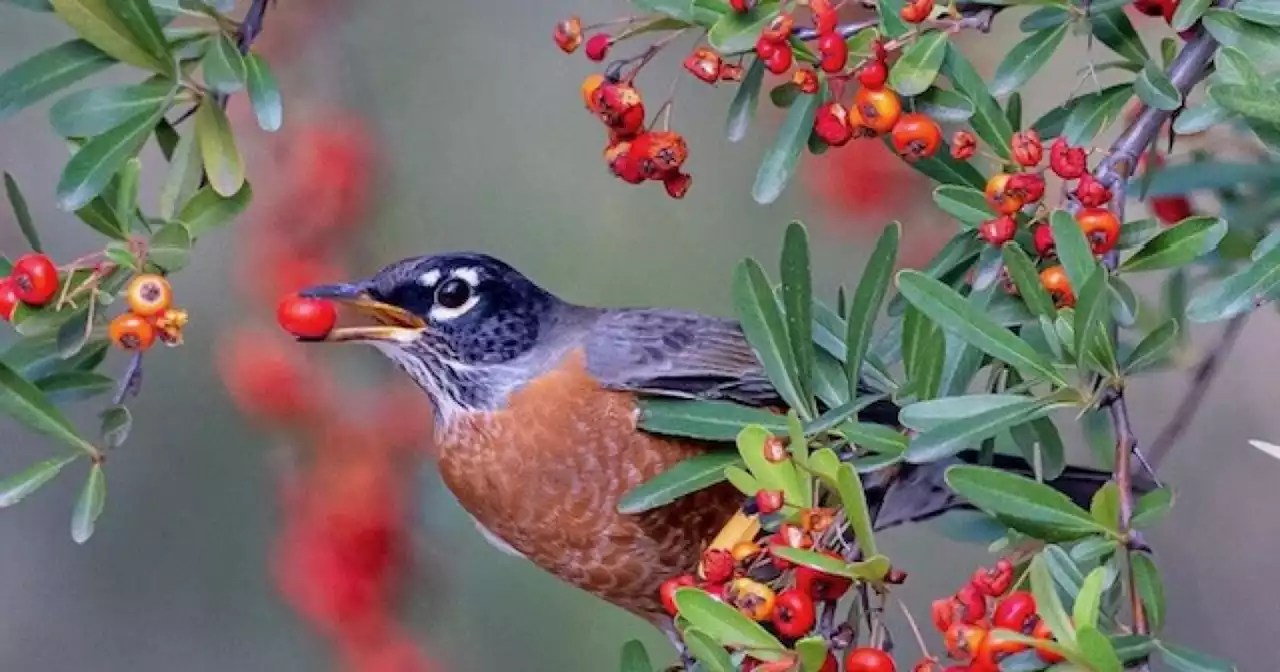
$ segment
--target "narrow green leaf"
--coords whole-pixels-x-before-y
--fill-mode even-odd
[[[1178,32],[1186,31],[1199,22],[1204,13],[1213,2],[1209,0],[1186,0],[1177,5],[1170,23],[1171,27]]]
[[[1103,12],[1091,14],[1089,18],[1094,36],[1119,55],[1132,62],[1141,65],[1147,63],[1150,58],[1140,38],[1122,7]]]
[[[76,433],[70,422],[45,396],[40,390],[20,376],[7,365],[0,362],[0,408],[4,413],[35,431],[60,441],[66,445],[83,451],[93,453],[93,447]]]
[[[104,410],[100,415],[101,422],[100,433],[105,448],[118,448],[125,442],[132,427],[132,417],[127,407],[120,405],[113,405]]]
[[[224,111],[217,105],[207,102],[200,105],[195,115],[195,131],[206,174],[210,185],[221,196],[229,198],[238,193],[245,182],[245,172],[243,160],[236,146],[235,139]]]
[[[160,66],[157,71],[171,77],[175,72],[174,57],[159,20],[149,0],[106,0],[109,7],[120,19],[123,25],[128,29],[136,43]]]
[[[1039,399],[1026,396],[1024,402],[1001,406],[977,413],[924,430],[910,441],[905,457],[908,462],[919,464],[936,461],[975,446],[983,440],[994,436],[1005,429],[1043,417],[1062,404],[1053,398]]]
[[[741,463],[739,456],[730,451],[714,451],[695,456],[679,462],[673,467],[626,493],[618,503],[618,512],[625,514],[636,514],[666,505],[686,495],[706,488],[725,480],[724,470],[727,466]]]
[[[148,250],[148,260],[168,272],[172,272],[183,269],[188,261],[192,244],[192,238],[188,229],[182,222],[172,222],[160,228],[152,237]]]
[[[1172,111],[1178,109],[1182,104],[1182,96],[1169,77],[1154,61],[1148,61],[1134,82],[1134,91],[1142,102],[1152,107],[1163,110]]]
[[[104,509],[106,492],[105,478],[101,464],[94,463],[91,468],[89,475],[82,489],[74,508],[71,523],[71,532],[73,540],[79,544],[85,544],[95,531],[96,522]]]
[[[1119,515],[1119,492],[1118,487],[1114,481],[1109,481],[1096,491],[1091,501],[1090,512],[1094,520],[1101,526],[1109,530],[1117,530]]]
[[[197,238],[230,222],[247,207],[252,198],[252,189],[247,181],[233,197],[225,198],[217,193],[209,186],[200,189],[182,207],[177,218],[186,224],[193,238]]]
[[[1057,640],[1067,646],[1075,647],[1075,629],[1072,625],[1055,587],[1043,553],[1033,557],[1029,569],[1031,587],[1038,609],[1038,613],[1049,627]]]
[[[56,345],[59,357],[64,360],[72,357],[78,353],[91,337],[93,328],[92,319],[92,309],[78,311],[71,317],[61,324],[57,330],[56,337]]]
[[[1103,586],[1106,571],[1105,567],[1096,567],[1086,577],[1073,605],[1073,621],[1077,628],[1089,627],[1096,628],[1100,611]]]
[[[638,422],[639,427],[646,431],[662,435],[687,437],[708,441],[734,441],[743,427],[749,424],[762,425],[772,432],[780,434],[786,431],[785,419],[768,411],[725,401],[646,398],[639,401],[640,416]]]
[[[163,101],[128,119],[116,127],[88,141],[66,164],[57,187],[58,206],[67,211],[76,211],[87,205],[106,188],[111,180],[127,161],[138,154],[168,104]]]
[[[38,252],[44,252],[37,230],[33,221],[26,201],[17,183],[9,173],[5,171],[4,178],[6,193],[16,220],[31,250]]]
[[[1192,299],[1187,306],[1187,318],[1194,322],[1208,322],[1225,319],[1252,310],[1256,303],[1271,295],[1280,284],[1280,246],[1263,255],[1256,261],[1208,288]]]
[[[1182,135],[1190,135],[1200,133],[1232,119],[1234,115],[1217,104],[1210,100],[1188,107],[1174,119],[1173,126],[1175,133]]]
[[[39,380],[35,384],[52,403],[66,403],[88,399],[111,391],[116,387],[114,379],[99,373],[83,371],[64,371],[53,373]]]
[[[828,646],[825,638],[819,635],[811,635],[797,641],[794,648],[799,655],[801,664],[801,672],[822,672],[822,668],[828,658]]]
[[[908,44],[890,71],[889,85],[901,95],[912,96],[920,94],[927,90],[936,80],[947,51],[948,35],[944,30],[927,32]]]
[[[1273,27],[1280,26],[1280,4],[1274,0],[1244,0],[1233,7],[1236,15],[1252,23]]]
[[[180,205],[184,204],[191,195],[198,188],[203,172],[202,160],[196,148],[196,133],[188,132],[180,138],[172,154],[170,167],[160,193],[157,214],[163,220],[173,219]]]
[[[988,91],[986,83],[954,44],[949,44],[941,70],[956,89],[974,104],[975,112],[969,122],[976,134],[1002,159],[1009,159],[1010,155],[1008,146],[1013,130],[998,103]]]
[[[1023,112],[1022,97],[1020,93],[1015,90],[1006,101],[1005,112],[1006,110],[1006,117],[1013,128],[1023,128],[1022,119]]]
[[[1115,120],[1119,119],[1133,94],[1132,85],[1126,83],[1112,86],[1102,90],[1079,97],[1070,102],[1069,112],[1061,129],[1061,133],[1071,145],[1089,145],[1095,137],[1106,130]]]
[[[796,564],[817,569],[824,573],[856,580],[881,581],[891,566],[888,559],[880,555],[871,556],[866,560],[852,563],[810,550],[777,545],[770,549],[772,554]]]
[[[941,123],[960,123],[965,122],[972,117],[975,111],[974,103],[959,93],[934,86],[914,97],[913,101],[916,111],[926,114]],[[934,156],[942,155],[949,157],[949,152],[941,151]]]
[[[969,344],[1018,369],[1066,385],[1065,381],[1051,363],[1011,332],[995,323],[986,315],[974,309],[952,290],[940,282],[917,271],[907,270],[898,273],[897,284],[902,294],[946,331],[955,334]]]
[[[757,174],[752,193],[755,200],[762,205],[772,203],[779,197],[794,173],[800,156],[807,143],[820,99],[818,95],[801,95],[790,109],[776,136],[774,143],[766,153]]]
[[[1110,640],[1095,627],[1077,625],[1078,629],[1076,635],[1077,643],[1080,653],[1088,663],[1089,669],[1099,672],[1123,672],[1123,666],[1111,645]]]
[[[1123,664],[1128,665],[1148,657],[1155,649],[1155,640],[1149,636],[1141,635],[1120,635],[1109,638],[1116,654]]]
[[[1167,356],[1172,349],[1178,342],[1179,329],[1178,322],[1170,318],[1142,339],[1129,355],[1123,367],[1126,374],[1140,372]]]
[[[1148,528],[1162,521],[1173,507],[1175,498],[1173,488],[1163,487],[1151,491],[1141,496],[1136,504],[1131,522],[1133,528]]]
[[[906,0],[879,0],[875,4],[881,28],[887,38],[894,39],[902,36],[908,32],[909,28],[899,16]]]
[[[278,82],[267,61],[256,54],[249,54],[245,60],[247,71],[247,82],[250,98],[259,127],[268,132],[274,132],[281,128],[283,121],[283,102]]]
[[[1202,22],[1206,30],[1223,46],[1236,48],[1241,52],[1253,63],[1273,63],[1280,62],[1280,33],[1273,27],[1247,21],[1231,10],[1210,7],[1203,15]]]
[[[0,481],[0,508],[15,505],[34,492],[57,475],[63,467],[79,458],[81,454],[73,454],[57,458],[52,458],[41,461],[14,475]]]
[[[761,362],[771,382],[784,400],[790,407],[804,412],[803,419],[808,419],[807,411],[808,405],[802,395],[802,389],[796,377],[797,369],[783,317],[763,269],[752,259],[747,259],[738,265],[734,275],[733,294],[735,309],[747,339]]]
[[[1153,633],[1158,633],[1162,629],[1165,615],[1165,598],[1163,584],[1159,570],[1148,554],[1142,553],[1130,554],[1131,569],[1137,592],[1140,597]]]
[[[712,47],[725,56],[743,53],[753,50],[763,28],[779,11],[779,5],[774,3],[758,3],[747,13],[728,12],[722,15],[708,31],[707,40]]]
[[[945,339],[941,330],[923,313],[913,306],[909,306],[903,318],[903,361],[909,387],[918,400],[927,400],[936,396],[940,385],[945,353]]]
[[[945,396],[963,395],[987,357],[983,352],[969,345],[953,334],[946,334],[944,338],[945,344],[945,354],[939,387],[939,394]],[[995,283],[984,289],[973,291],[966,300],[977,310],[984,311],[988,309],[990,302],[996,291]]]
[[[812,402],[812,384],[816,363],[812,332],[812,312],[813,296],[808,234],[802,223],[794,221],[786,228],[780,266],[781,290],[786,328],[796,367],[796,380],[811,417],[816,414]]]
[[[909,404],[902,409],[899,416],[899,421],[905,427],[919,431],[929,430],[945,424],[965,419],[989,411],[1010,406],[1024,405],[1034,400],[1024,395],[1006,394],[972,394],[959,396],[947,397]]]
[[[1120,270],[1126,272],[1157,270],[1179,267],[1214,250],[1227,232],[1227,223],[1221,218],[1205,216],[1187,218],[1174,226],[1166,229],[1143,245],[1134,255],[1125,260]]]
[[[248,74],[245,59],[232,39],[224,33],[220,33],[218,38],[207,52],[202,62],[204,81],[209,88],[220,93],[233,93],[243,88],[247,82]]]
[[[173,62],[150,52],[148,48],[149,36],[134,34],[133,16],[127,22],[124,17],[126,5],[132,8],[137,0],[49,0],[56,13],[82,38],[115,59],[137,67],[169,75],[173,70]]]
[[[935,155],[931,157],[917,160],[909,164],[914,169],[935,181],[944,184],[960,184],[979,188],[985,185],[986,179],[982,173],[968,161],[961,161],[951,157],[949,145],[944,141]],[[886,144],[890,143],[890,138],[885,138]],[[920,111],[926,111],[922,105]]]
[[[763,60],[756,58],[748,69],[730,105],[726,127],[727,136],[730,142],[738,142],[745,138],[751,123],[755,115],[758,104],[759,95],[765,72]]]
[[[639,11],[660,14],[689,23],[695,23],[695,3],[691,0],[634,0],[634,4]]]
[[[643,643],[634,639],[624,643],[621,652],[620,672],[653,672],[653,667]]]
[[[861,275],[851,303],[845,337],[846,349],[845,360],[846,374],[849,380],[851,398],[857,398],[862,366],[872,335],[876,319],[886,296],[896,260],[902,225],[894,221],[884,229]]]
[[[1041,282],[1034,263],[1018,243],[1011,241],[1004,244],[1002,251],[1005,267],[1029,310],[1035,315],[1053,318],[1057,312],[1053,301]]]
[[[684,630],[683,639],[690,655],[700,664],[698,668],[711,672],[733,672],[734,666],[726,648],[700,629],[691,626]]]
[[[945,184],[936,187],[933,193],[934,202],[941,209],[954,217],[968,228],[975,228],[983,222],[997,216],[988,203],[984,193],[980,190],[962,185]]]
[[[1164,662],[1171,668],[1177,672],[1236,672],[1238,668],[1230,662],[1178,645],[1163,641],[1157,641],[1156,646],[1160,649]]]
[[[1061,43],[1067,32],[1069,24],[1063,23],[1054,27],[1035,32],[1016,44],[999,64],[989,87],[990,93],[995,96],[1002,96],[1013,92],[1024,84],[1047,63]]]
[[[1238,84],[1214,84],[1208,89],[1211,100],[1227,110],[1238,113],[1251,118],[1274,123],[1280,122],[1280,92],[1267,89],[1257,89]]]
[[[874,538],[873,523],[861,479],[850,464],[841,464],[838,471],[837,487],[845,513],[849,521],[864,558],[870,559],[878,554],[877,545]]]
[[[1050,216],[1050,224],[1053,234],[1056,250],[1068,277],[1071,288],[1078,296],[1088,280],[1099,268],[1088,242],[1075,218],[1065,210],[1055,210]]]
[[[1008,526],[1045,541],[1068,541],[1107,531],[1093,520],[1089,513],[1073,503],[1068,496],[1049,486],[1019,475],[987,467],[967,465],[956,465],[947,469],[946,480],[951,488],[975,506],[996,517]]]
[[[751,649],[753,657],[763,661],[773,661],[782,657],[785,647],[759,624],[751,620],[734,608],[713,598],[703,590],[691,587],[677,589],[674,599],[680,616],[688,621],[692,627],[704,632],[722,647],[728,646]]]
[[[1110,336],[1111,312],[1111,295],[1105,271],[1099,269],[1090,275],[1078,294],[1073,326],[1075,340],[1073,346],[1078,362],[1083,365],[1093,362],[1100,368],[1096,373],[1105,374],[1117,373],[1116,355],[1113,342]]]
[[[105,69],[115,62],[110,57],[97,48],[82,40],[71,40],[41,52],[15,65],[0,75],[0,121],[7,118],[53,93]]]
[[[1038,472],[1041,480],[1048,482],[1057,479],[1064,471],[1066,466],[1065,453],[1065,446],[1057,429],[1051,418],[1046,416],[1035,419],[1028,423],[1012,427],[1010,431],[1028,463],[1034,466],[1038,465]]]

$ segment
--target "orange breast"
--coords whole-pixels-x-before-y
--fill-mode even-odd
[[[634,396],[602,389],[587,373],[582,353],[575,351],[554,371],[514,393],[504,411],[470,415],[457,420],[440,442],[440,466],[444,481],[478,522],[539,566],[566,581],[640,615],[654,619],[661,610],[657,588],[664,579],[693,570],[702,548],[729,518],[740,502],[740,495],[727,483],[695,494],[656,511],[626,516],[617,513],[618,501],[628,490],[707,448],[696,443],[662,439],[637,430]]]

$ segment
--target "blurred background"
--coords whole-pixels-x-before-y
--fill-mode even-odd
[[[174,279],[176,297],[192,314],[185,347],[150,355],[130,441],[110,457],[108,503],[93,540],[81,548],[70,541],[67,521],[83,474],[69,471],[22,505],[0,513],[0,670],[187,670],[610,670],[623,640],[639,636],[661,660],[670,654],[665,639],[637,620],[486,546],[430,467],[429,410],[373,352],[280,350],[269,309],[280,286],[319,276],[356,277],[407,255],[473,248],[503,257],[567,299],[590,304],[655,304],[727,314],[732,267],[749,254],[773,267],[784,223],[799,218],[810,226],[822,291],[856,279],[873,238],[890,218],[905,222],[904,265],[921,265],[954,230],[927,198],[931,187],[871,142],[803,161],[801,174],[777,203],[761,208],[748,196],[756,164],[780,116],[765,104],[748,140],[731,146],[722,129],[732,88],[711,89],[683,76],[672,125],[690,139],[693,188],[683,201],[670,200],[656,183],[632,188],[610,177],[602,161],[603,132],[582,108],[577,87],[593,64],[561,54],[549,37],[555,20],[576,12],[588,23],[629,13],[623,2],[434,2],[282,2],[270,11],[260,48],[276,68],[285,92],[285,128],[273,137],[260,133],[240,100],[231,109],[257,197],[235,228],[202,239],[191,267]],[[1179,492],[1173,515],[1150,536],[1165,574],[1171,640],[1231,658],[1244,670],[1270,669],[1267,640],[1279,616],[1280,538],[1273,523],[1280,506],[1280,464],[1248,446],[1247,439],[1280,440],[1273,340],[1280,328],[1274,310],[1262,310],[1252,320],[1189,431],[1161,469]],[[65,260],[103,243],[52,201],[66,149],[47,126],[48,101],[0,125],[0,165],[22,183],[50,253]],[[983,547],[944,540],[928,527],[894,531],[881,543],[912,577],[903,596],[920,616],[988,557]],[[254,374],[299,356],[323,378],[329,407],[344,419],[299,436],[255,418],[254,394],[271,396]],[[51,18],[0,3],[0,70],[70,35]],[[1139,437],[1153,438],[1185,390],[1186,375],[1175,372],[1137,381],[1130,399]],[[1065,46],[1024,95],[1027,120],[1058,103],[1083,56],[1084,38]],[[46,455],[50,445],[0,419],[0,473],[9,474]],[[998,18],[992,39],[961,38],[986,75],[1018,34],[1016,10]],[[278,269],[262,250],[310,242],[321,225],[341,230],[326,237],[319,267]],[[660,101],[685,51],[660,55],[639,83]],[[9,211],[0,207],[0,250],[14,257],[24,246]],[[154,194],[162,174],[157,151],[148,149],[143,188]],[[898,631],[902,665],[918,656],[908,634]],[[1163,36],[1164,22],[1136,19],[1143,31]],[[1197,329],[1196,344],[1213,343],[1218,327]],[[93,407],[73,416],[92,428]],[[369,597],[385,588],[395,599]]]

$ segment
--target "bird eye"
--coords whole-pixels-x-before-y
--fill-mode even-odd
[[[455,277],[447,280],[438,287],[435,293],[435,300],[436,304],[446,309],[455,310],[462,307],[472,296],[472,288],[467,282]]]

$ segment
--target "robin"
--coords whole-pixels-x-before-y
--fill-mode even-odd
[[[347,304],[378,324],[334,328],[325,341],[368,343],[389,357],[427,394],[434,409],[439,468],[444,481],[490,543],[504,551],[529,560],[559,578],[646,619],[673,637],[671,621],[660,606],[659,587],[663,580],[693,571],[707,542],[741,510],[744,497],[726,482],[689,494],[664,507],[633,515],[619,513],[617,505],[624,494],[689,457],[731,447],[646,433],[637,427],[637,398],[643,396],[726,400],[770,409],[784,408],[736,321],[677,310],[593,308],[571,304],[541,288],[507,264],[484,254],[460,253],[411,258],[390,265],[364,281],[311,288],[301,294]],[[951,460],[923,465],[902,465],[866,477],[877,529],[928,518],[963,505],[942,481]],[[1072,468],[1054,483],[1085,506],[1108,474]],[[883,401],[863,411],[862,419],[896,426],[897,407]],[[996,465],[1022,471],[1014,459]]]

